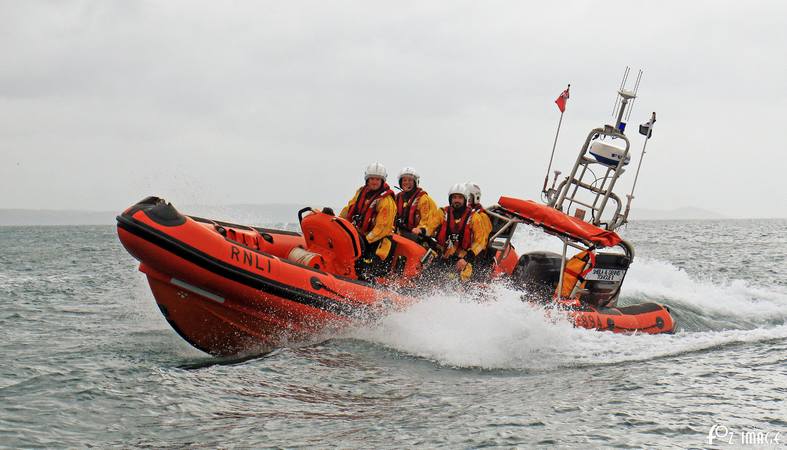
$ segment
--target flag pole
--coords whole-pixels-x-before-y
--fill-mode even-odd
[[[649,140],[652,134],[652,130],[656,120],[656,114],[654,111],[649,122],[648,133],[644,142],[639,162],[632,187],[629,197],[632,199],[634,198],[634,191],[638,180],[638,176],[641,168],[642,162],[646,153],[646,147]]]
[[[548,183],[548,178],[551,168],[553,161],[554,153],[556,148],[556,144],[559,134],[562,122],[562,119],[565,112],[561,112],[561,113],[556,133],[550,158],[548,167],[545,176],[542,192],[546,192],[546,188]]]
[[[546,189],[548,182],[548,177],[551,169],[551,165],[552,165],[557,142],[561,126],[564,113],[564,108],[561,108],[561,113],[558,124],[549,162],[547,170],[545,176],[542,192],[546,193]],[[570,84],[568,84],[566,91],[570,90]]]
[[[627,222],[630,211],[631,203],[634,198],[634,194],[643,160],[646,152],[647,143],[652,135],[652,131],[656,120],[656,112],[653,112],[650,120],[648,123],[647,133],[645,136],[645,141],[643,145],[641,154],[631,191],[627,196],[627,202],[622,221]]]

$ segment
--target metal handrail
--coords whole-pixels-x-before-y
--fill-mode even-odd
[[[570,173],[559,185],[557,190],[559,194],[550,200],[549,205],[563,212],[565,202],[581,204],[591,209],[591,224],[598,226],[602,226],[602,218],[610,197],[615,201],[616,206],[612,221],[606,224],[606,229],[612,230],[620,225],[618,219],[622,206],[620,199],[613,191],[618,178],[622,173],[624,164],[630,153],[630,142],[624,134],[610,125],[605,125],[604,127],[596,128],[589,133]],[[583,182],[583,178],[590,165],[599,162],[586,156],[592,141],[600,137],[608,137],[622,139],[625,143],[625,151],[615,167],[608,166],[607,173],[603,176],[602,189]],[[592,205],[588,204],[577,199],[577,194],[580,187],[596,195]],[[569,193],[571,186],[575,186],[573,192]],[[582,174],[576,176],[582,166]],[[600,205],[596,206],[600,199]]]

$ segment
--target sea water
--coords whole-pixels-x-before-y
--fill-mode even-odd
[[[282,349],[264,357],[245,361],[216,360],[187,345],[162,318],[135,260],[121,247],[113,227],[0,227],[0,446],[13,447],[416,447],[751,447],[784,446],[787,441],[787,220],[730,220],[726,221],[636,222],[621,232],[638,250],[624,284],[621,305],[652,301],[669,304],[679,327],[675,335],[624,335],[580,329],[520,300],[520,294],[502,285],[492,287],[481,302],[454,293],[427,297],[410,309],[317,345]],[[514,241],[518,250],[559,250],[560,243],[535,232],[521,232]]]

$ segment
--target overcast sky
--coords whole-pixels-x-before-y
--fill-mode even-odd
[[[0,208],[36,208],[121,210],[147,195],[161,195],[177,204],[294,203],[341,206],[361,183],[364,165],[379,159],[393,175],[405,164],[421,171],[423,185],[442,204],[450,184],[473,179],[481,183],[486,203],[493,203],[500,194],[538,199],[559,113],[553,102],[568,82],[573,85],[556,156],[557,167],[567,171],[590,128],[610,121],[615,92],[626,64],[645,72],[630,124],[642,123],[655,110],[659,119],[644,163],[634,207],[665,209],[692,205],[735,217],[787,217],[787,119],[787,3],[780,1],[539,2],[321,1],[232,2],[34,1],[0,0]],[[637,162],[642,141],[632,125],[630,132]],[[633,178],[633,169],[623,177],[628,184]]]

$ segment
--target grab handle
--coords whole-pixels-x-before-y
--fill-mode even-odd
[[[299,224],[302,223],[303,218],[303,214],[307,211],[312,211],[314,210],[310,207],[305,207],[298,211],[298,216]]]

